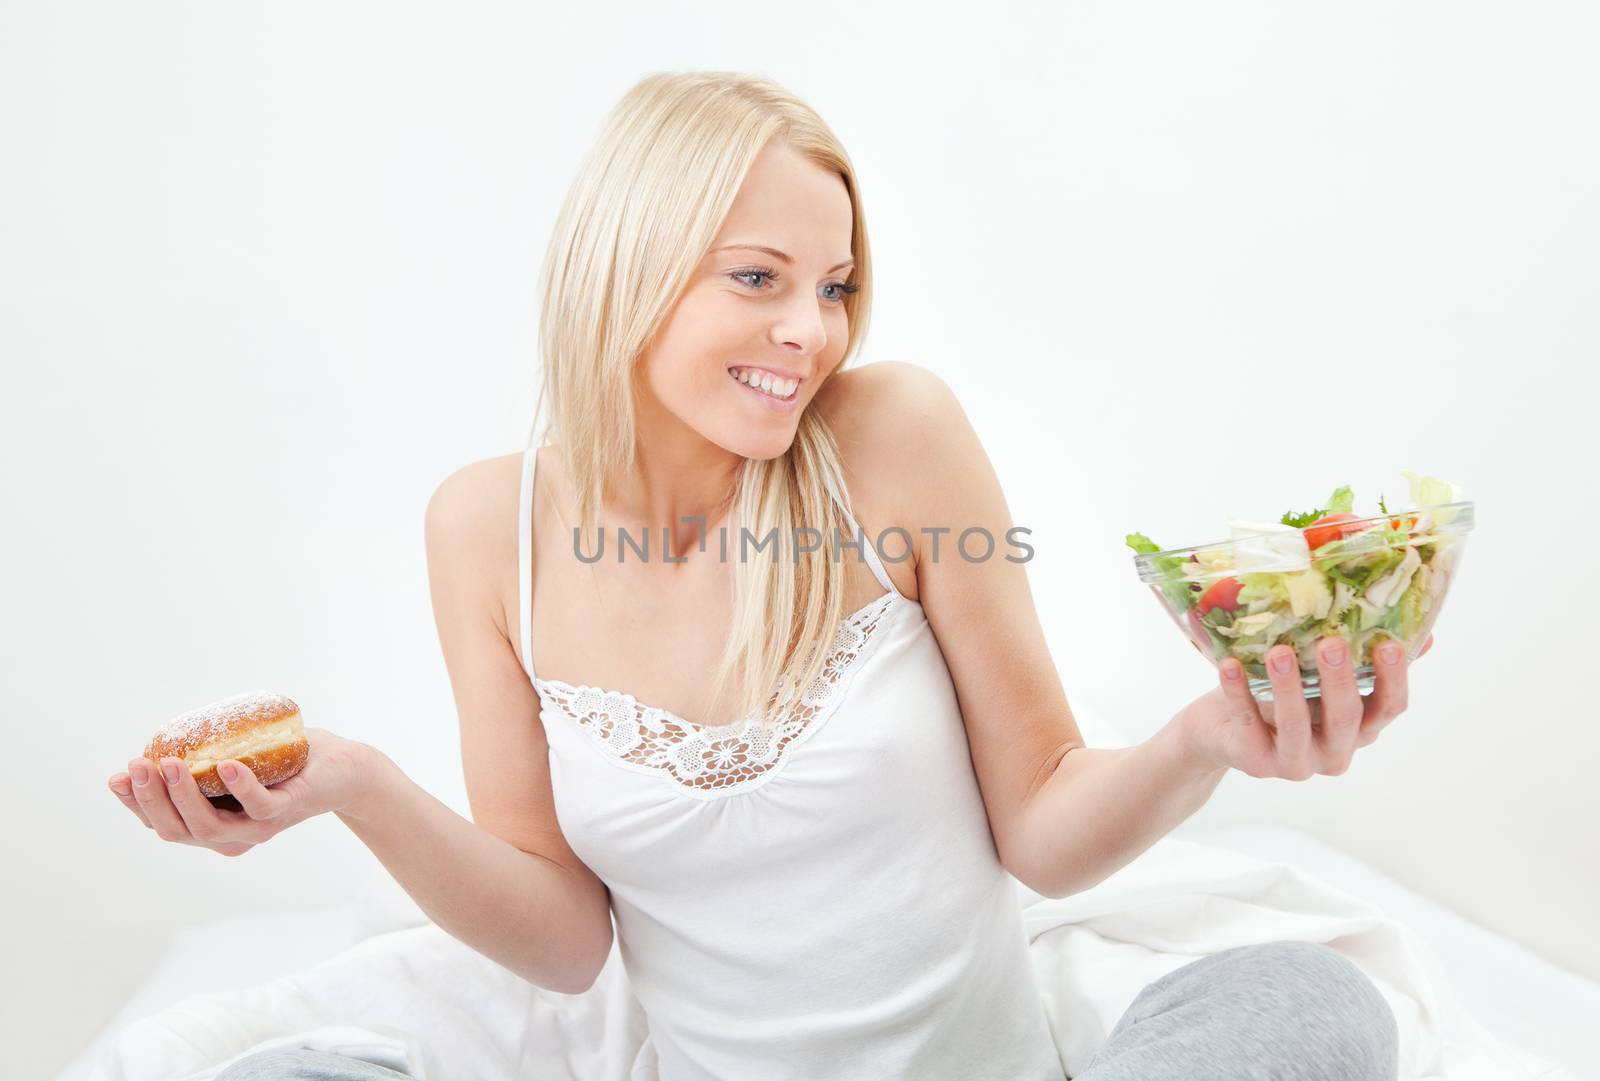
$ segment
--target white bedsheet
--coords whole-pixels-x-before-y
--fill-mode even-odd
[[[357,943],[319,963],[256,984],[160,1002],[153,995],[133,1000],[100,1041],[64,1074],[60,1081],[206,1081],[241,1055],[273,1046],[320,1047],[394,1065],[425,1081],[538,1081],[654,1078],[640,1050],[648,1025],[629,991],[616,949],[594,987],[580,996],[564,996],[526,983],[442,933],[390,882],[351,906],[323,913],[323,928],[341,923]],[[1373,979],[1395,1012],[1401,1033],[1401,1081],[1577,1081],[1569,1070],[1496,1038],[1465,1012],[1432,946],[1398,918],[1294,867],[1209,844],[1169,836],[1096,888],[1053,901],[1019,887],[1036,972],[1068,1074],[1079,1072],[1144,984],[1195,958],[1237,945],[1280,939],[1324,942],[1353,960]],[[209,951],[207,973],[215,977],[218,954]],[[1504,978],[1548,976],[1529,969]]]
[[[1393,881],[1370,866],[1298,830],[1272,825],[1247,825],[1187,834],[1186,839],[1213,844],[1269,861],[1288,863],[1343,891],[1369,901],[1416,933],[1433,951],[1449,985],[1468,1015],[1483,1022],[1501,1039],[1564,1066],[1582,1078],[1600,1081],[1600,1045],[1594,1038],[1595,1021],[1600,1018],[1600,983],[1560,968],[1517,943],[1476,924]]]

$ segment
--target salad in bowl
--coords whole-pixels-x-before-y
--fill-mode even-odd
[[[1413,661],[1427,640],[1459,564],[1467,532],[1473,528],[1473,505],[1454,484],[1404,471],[1411,488],[1411,508],[1391,512],[1380,497],[1376,516],[1358,517],[1350,487],[1339,487],[1322,507],[1303,513],[1288,512],[1276,523],[1230,520],[1231,539],[1184,548],[1164,549],[1139,532],[1126,535],[1142,582],[1147,583],[1172,619],[1215,665],[1231,654],[1243,664],[1251,693],[1262,702],[1273,698],[1264,655],[1278,643],[1295,649],[1305,696],[1321,696],[1315,646],[1320,637],[1339,636],[1348,643],[1359,691],[1370,691],[1375,683],[1374,653],[1383,640],[1399,640]]]

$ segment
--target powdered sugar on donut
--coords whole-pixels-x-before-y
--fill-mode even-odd
[[[157,738],[184,744],[203,744],[225,737],[242,725],[253,724],[299,711],[297,705],[285,696],[271,692],[257,690],[240,693],[177,716],[165,724],[157,734]]]

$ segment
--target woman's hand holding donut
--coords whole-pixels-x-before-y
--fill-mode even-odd
[[[360,799],[373,772],[368,765],[373,750],[368,745],[345,739],[320,728],[305,728],[305,736],[310,748],[304,769],[270,788],[261,785],[251,770],[234,761],[234,778],[222,777],[243,811],[222,810],[203,794],[183,761],[170,757],[154,764],[141,757],[130,761],[128,772],[114,775],[107,782],[115,796],[163,840],[205,847],[227,856],[237,856],[295,824],[322,813],[345,810]],[[175,783],[165,779],[161,767],[174,767]],[[134,783],[134,776],[141,770],[147,779],[143,784]]]

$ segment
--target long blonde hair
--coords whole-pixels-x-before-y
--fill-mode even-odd
[[[841,176],[852,202],[852,247],[858,291],[843,298],[849,327],[841,371],[857,356],[867,327],[872,295],[870,252],[857,182],[847,152],[821,118],[796,96],[764,78],[733,72],[658,72],[639,81],[614,107],[577,172],[555,224],[543,268],[539,345],[543,367],[532,446],[559,439],[584,537],[596,528],[598,511],[619,477],[633,468],[637,447],[632,391],[638,361],[709,251],[753,162],[770,141],[779,140],[815,164]],[[815,410],[802,412],[792,446],[772,460],[746,459],[738,471],[731,504],[732,550],[740,554],[739,529],[748,528],[757,543],[776,531],[775,561],[736,559],[732,626],[713,679],[714,703],[734,684],[736,718],[773,725],[823,673],[846,604],[842,543],[859,541],[835,510],[829,488],[847,501],[841,459],[833,436]],[[808,526],[822,534],[821,548],[802,555],[794,543],[795,531]]]

